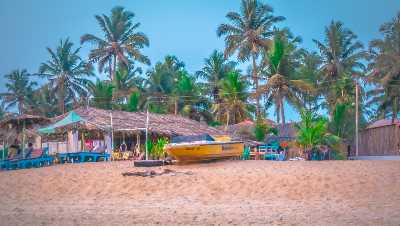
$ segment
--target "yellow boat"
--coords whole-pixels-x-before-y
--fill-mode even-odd
[[[174,143],[168,144],[165,148],[169,155],[173,156],[177,160],[181,162],[189,162],[209,160],[222,159],[236,157],[241,157],[244,147],[244,142],[234,142],[212,141],[195,141],[197,142],[178,143]]]

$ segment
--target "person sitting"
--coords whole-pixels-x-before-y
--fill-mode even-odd
[[[11,146],[10,144],[10,149],[8,158],[11,159],[16,159],[24,157],[22,155],[22,151],[20,147],[18,139],[15,139],[13,144]]]
[[[31,158],[31,157],[33,150],[33,145],[34,144],[30,143],[28,145],[28,149],[27,147],[26,152],[25,158]]]
[[[120,147],[120,151],[123,152],[127,151],[127,146],[125,142],[121,144]]]

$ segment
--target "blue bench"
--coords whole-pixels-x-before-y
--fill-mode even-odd
[[[47,149],[37,149],[32,152],[31,158],[15,159],[4,160],[0,165],[1,169],[11,170],[16,169],[21,169],[46,166],[52,165],[54,161],[53,157],[48,155],[47,153]]]
[[[87,162],[96,162],[103,158],[106,161],[110,160],[111,156],[111,155],[107,153],[87,152],[78,152],[74,153],[66,153],[58,154],[57,156],[60,162],[60,163],[71,162],[80,162],[78,163]]]

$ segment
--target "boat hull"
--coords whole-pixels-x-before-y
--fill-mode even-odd
[[[241,156],[245,145],[241,142],[227,142],[225,143],[221,142],[216,143],[202,144],[176,144],[170,145],[172,144],[166,146],[166,151],[177,160],[181,162],[189,162],[210,160],[223,159],[237,157]]]

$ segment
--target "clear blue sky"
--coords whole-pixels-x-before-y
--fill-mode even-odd
[[[224,45],[223,40],[216,37],[216,29],[219,24],[226,21],[225,16],[228,11],[239,10],[240,0],[113,0],[0,0],[0,19],[1,23],[0,42],[1,53],[0,58],[0,90],[4,90],[4,75],[14,69],[25,68],[30,72],[37,72],[40,63],[48,59],[46,47],[55,47],[61,38],[69,37],[78,46],[80,36],[85,33],[101,34],[93,15],[103,13],[108,14],[111,8],[117,5],[123,6],[136,14],[136,20],[142,23],[140,30],[147,34],[150,40],[150,47],[144,50],[154,64],[168,54],[173,54],[185,62],[188,70],[193,72],[201,68],[204,59],[215,49],[223,50]],[[287,20],[281,25],[290,27],[294,34],[299,35],[303,38],[303,46],[309,49],[315,49],[311,39],[323,39],[324,27],[333,19],[343,21],[345,25],[356,33],[365,45],[370,40],[379,36],[378,29],[381,24],[391,19],[400,9],[400,0],[394,0],[279,0],[269,0],[264,1],[274,7],[276,15],[286,16]],[[289,110],[288,115],[289,120],[294,120],[298,117],[293,111]],[[88,47],[84,47],[81,53],[85,59],[88,52]]]

